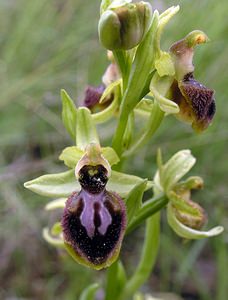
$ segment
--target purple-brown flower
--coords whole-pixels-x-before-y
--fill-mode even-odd
[[[208,39],[204,33],[200,31],[194,31],[190,33],[183,39],[173,44],[170,49],[171,56],[173,60],[175,68],[175,79],[172,85],[169,97],[178,104],[180,111],[177,117],[187,122],[192,124],[193,129],[197,131],[201,131],[207,128],[211,122],[214,116],[216,108],[215,106],[214,91],[199,83],[194,77],[194,67],[192,61],[193,60],[194,48],[197,44],[205,43]]]

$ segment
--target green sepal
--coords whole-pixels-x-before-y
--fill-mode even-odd
[[[219,226],[215,227],[208,231],[202,231],[193,229],[183,224],[176,218],[175,213],[173,210],[172,205],[173,204],[169,203],[167,209],[167,216],[168,222],[170,226],[176,233],[178,235],[183,238],[190,239],[198,239],[215,236],[218,235],[223,232],[224,228],[221,226]]]
[[[79,298],[79,300],[94,300],[95,298],[95,294],[97,291],[99,287],[99,284],[95,283],[90,285],[82,292],[82,293]]]
[[[161,36],[163,32],[165,27],[167,24],[171,19],[179,10],[180,9],[179,5],[177,6],[173,6],[169,8],[160,15],[159,17],[158,30],[157,28],[156,38],[155,43],[156,41],[156,46],[157,54],[159,54],[159,58],[161,54],[161,49],[160,44]]]
[[[45,210],[47,210],[48,211],[57,209],[62,208],[66,207],[65,206],[65,203],[67,199],[68,198],[60,198],[50,201],[47,205],[46,203]]]
[[[166,192],[168,192],[184,175],[188,173],[191,168],[192,168],[196,161],[196,160],[192,155],[190,151],[191,150],[184,150],[177,152],[164,166],[164,178],[162,179],[162,183],[164,187]]]
[[[137,213],[140,208],[142,204],[142,198],[147,184],[147,180],[143,180],[143,181],[137,184],[131,191],[126,199],[127,215],[128,222],[129,224],[136,213],[137,215]]]
[[[65,127],[68,132],[73,140],[75,140],[76,134],[76,127],[77,111],[76,107],[73,101],[64,89],[61,90],[62,108],[62,120]]]
[[[196,161],[196,160],[192,155],[190,151],[191,150],[181,150],[171,157],[166,164],[162,166],[162,172],[156,172],[154,179],[155,187],[155,189],[161,192],[163,192],[164,191],[167,195],[169,192],[180,179],[192,168]]]
[[[173,101],[165,97],[172,84],[174,78],[170,76],[166,76],[160,77],[156,71],[151,81],[150,88],[151,93],[154,98],[158,103],[162,111],[163,111],[167,114],[175,114],[179,112],[179,108],[177,104]]]
[[[85,150],[86,146],[91,143],[94,143],[99,144],[99,140],[96,128],[90,112],[89,109],[88,109],[84,107],[80,107],[77,112],[77,117],[76,136],[76,143],[77,147],[83,150]]]
[[[25,187],[38,194],[49,197],[69,197],[73,191],[80,191],[81,188],[78,182],[75,178],[74,170],[70,170],[62,173],[44,175],[33,180],[29,181],[24,184]],[[111,176],[107,184],[107,190],[116,192],[124,199],[128,194],[134,187],[134,186],[143,180],[139,177],[118,172],[112,170]],[[152,188],[152,181],[147,182],[146,190]]]
[[[40,195],[50,197],[67,197],[74,191],[80,191],[81,188],[78,182],[75,178],[74,170],[70,170],[65,172],[54,174],[49,174],[41,176],[33,180],[24,183],[25,188],[27,188],[32,191]]]
[[[75,146],[71,146],[64,149],[59,157],[60,160],[64,161],[64,164],[70,168],[75,168],[75,167],[84,154],[84,153],[82,150]],[[113,148],[109,147],[103,147],[102,149],[101,147],[101,152],[105,159],[107,159],[107,160],[111,166],[118,163],[119,162],[119,158]]]
[[[142,178],[136,176],[118,172],[113,170],[110,178],[107,184],[107,190],[116,192],[117,193],[123,198],[126,198],[131,190],[138,184],[142,182]],[[152,188],[153,184],[151,181],[147,181],[146,189],[145,190]]]
[[[42,234],[44,239],[50,244],[56,247],[64,248],[64,244],[63,240],[60,236],[56,237],[58,236],[53,236],[50,232],[48,228],[46,227],[47,228],[43,228]]]

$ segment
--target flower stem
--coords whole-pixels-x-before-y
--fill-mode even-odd
[[[119,68],[122,76],[123,82],[123,90],[125,90],[127,86],[128,79],[129,73],[129,61],[127,52],[126,52],[122,50],[114,50],[113,53],[114,57]]]
[[[136,140],[136,141],[128,150],[123,153],[123,157],[126,157],[131,155],[135,153],[138,149],[142,147],[149,141],[160,125],[163,119],[164,115],[164,113],[160,108],[157,102],[158,101],[155,101],[149,118],[146,128],[140,138]]]
[[[106,285],[105,300],[112,300],[114,295],[115,295],[116,291],[117,283],[116,276],[117,278],[118,266],[118,261],[117,261],[114,263],[108,268],[107,273],[107,281]]]
[[[154,61],[156,54],[154,51],[154,44],[158,22],[158,13],[159,12],[155,11],[153,17],[151,27],[143,41],[138,47],[136,53],[129,75],[129,79],[126,87],[123,91],[123,97],[120,108],[120,114],[117,126],[116,131],[113,138],[113,147],[119,156],[121,156],[123,149],[122,141],[127,124],[129,115],[140,100],[141,99],[145,84],[153,68]]]
[[[129,224],[127,229],[126,234],[128,234],[138,226],[149,217],[153,215],[159,211],[168,204],[168,200],[164,194],[160,194],[145,202],[144,203],[141,208],[137,214],[134,218],[132,222]]]
[[[130,298],[140,287],[148,278],[154,265],[157,256],[159,245],[160,223],[160,212],[158,212],[148,219],[146,225],[145,237],[144,244],[140,261],[132,277],[128,281],[119,299],[120,300],[126,300]]]

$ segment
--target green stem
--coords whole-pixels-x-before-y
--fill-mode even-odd
[[[127,229],[126,234],[128,234],[138,226],[149,217],[153,215],[159,211],[168,204],[168,200],[164,194],[160,194],[160,195],[153,197],[152,199],[145,202],[144,203],[141,208],[137,214],[134,218],[132,222],[129,224]]]
[[[121,262],[120,259],[110,266],[107,272],[107,281],[105,293],[105,300],[109,300],[118,299],[118,298],[122,291],[126,283],[126,275],[124,267]]]
[[[114,50],[113,53],[114,57],[119,68],[122,76],[123,82],[123,90],[125,90],[127,86],[128,78],[129,63],[127,55],[127,54],[128,53],[123,50]]]
[[[113,140],[113,142],[112,146],[118,155],[121,156],[122,152],[122,141],[125,131],[128,121],[128,112],[125,110],[121,110],[117,126],[115,134]]]
[[[130,148],[130,149],[124,152],[123,155],[125,157],[129,156],[135,153],[138,149],[142,147],[149,141],[160,125],[163,119],[164,115],[164,113],[160,108],[157,102],[158,101],[155,101],[149,118],[148,122],[146,126],[146,129],[141,136]]]
[[[118,261],[117,261],[114,263],[108,268],[107,273],[107,280],[105,296],[105,300],[112,300],[116,297],[113,298],[113,297],[116,293],[117,287],[117,280],[116,280],[118,269]]]
[[[143,41],[138,47],[136,53],[131,69],[129,76],[128,84],[124,90],[123,98],[121,103],[120,110],[120,114],[117,126],[116,131],[113,138],[113,147],[119,156],[121,156],[123,149],[122,141],[127,124],[129,115],[140,100],[145,86],[145,84],[153,69],[154,60],[156,55],[154,52],[154,44],[158,22],[158,12],[155,11],[152,22],[151,27]]]
[[[130,298],[140,287],[148,278],[154,265],[157,256],[159,245],[160,223],[160,213],[158,212],[147,220],[146,227],[144,244],[140,261],[133,276],[128,281],[119,299],[120,300],[126,300]]]

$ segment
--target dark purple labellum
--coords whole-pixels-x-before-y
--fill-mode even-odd
[[[206,87],[195,79],[191,73],[186,75],[184,79],[180,85],[180,88],[184,96],[185,96],[191,107],[195,118],[195,122],[193,122],[193,126],[194,126],[200,130],[202,130],[206,128],[212,120],[215,113],[215,109],[214,91]]]
[[[102,165],[90,166],[92,165],[85,165],[80,169],[79,173],[79,177],[78,179],[80,184],[83,189],[90,193],[95,194],[99,193],[104,190],[106,184],[108,180],[107,172],[106,168]]]
[[[85,97],[83,101],[83,106],[84,106],[91,109],[92,108],[99,103],[99,101],[104,91],[105,87],[102,85],[101,85],[98,87],[88,86],[86,89],[85,93]]]
[[[73,249],[77,260],[81,263],[91,266],[100,266],[104,267],[109,265],[109,261],[113,262],[118,255],[126,225],[126,208],[121,198],[115,193],[104,190],[97,194],[92,194],[82,189],[79,193],[75,192],[68,198],[62,219],[62,224],[64,239],[65,243]]]
[[[197,131],[201,131],[207,128],[211,122],[214,116],[216,110],[214,96],[214,91],[206,87],[202,84],[195,80],[192,73],[188,73],[183,80],[178,82],[175,80],[171,88],[172,95],[172,99],[179,105],[180,111],[179,116],[185,120],[192,123],[192,127]]]

